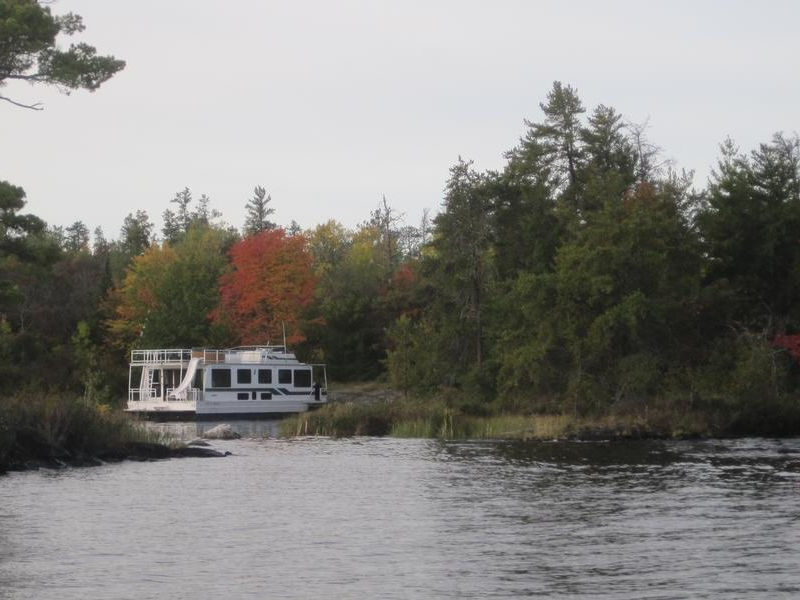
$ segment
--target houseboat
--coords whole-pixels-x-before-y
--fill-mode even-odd
[[[149,417],[168,419],[195,418],[199,419],[242,418],[260,418],[300,412],[315,408],[327,402],[327,377],[325,365],[301,363],[285,346],[248,346],[226,349],[162,349],[132,350],[130,360],[127,412]]]

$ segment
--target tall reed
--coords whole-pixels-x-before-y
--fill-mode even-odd
[[[356,403],[349,402],[328,404],[313,412],[301,414],[285,420],[282,424],[282,435],[287,436],[320,436],[345,437],[362,435],[410,438],[467,439],[530,439],[545,440],[569,438],[596,438],[678,437],[708,435],[720,430],[702,413],[677,414],[654,410],[644,414],[606,414],[582,417],[569,414],[544,414],[528,415],[504,413],[484,416],[466,414],[442,401],[395,400],[390,402]]]

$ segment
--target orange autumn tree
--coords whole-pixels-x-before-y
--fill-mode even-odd
[[[234,245],[230,251],[232,270],[220,278],[220,305],[211,315],[215,321],[228,327],[233,337],[241,344],[263,344],[269,341],[282,340],[282,325],[286,325],[287,343],[297,343],[305,339],[299,330],[298,323],[301,312],[313,301],[314,285],[311,256],[306,238],[301,235],[288,236],[283,229],[265,230],[247,238]]]

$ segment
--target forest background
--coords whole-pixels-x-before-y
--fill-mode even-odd
[[[691,173],[675,171],[640,128],[603,104],[587,111],[573,87],[556,82],[541,105],[542,119],[529,123],[501,171],[480,172],[460,157],[451,169],[439,214],[412,225],[384,197],[354,230],[331,220],[303,232],[298,225],[276,226],[266,189],[257,185],[247,203],[248,219],[240,230],[225,223],[206,195],[195,197],[189,188],[177,192],[163,213],[163,228],[157,232],[148,213],[134,210],[125,219],[118,239],[110,240],[80,221],[61,229],[24,212],[24,190],[10,183],[0,182],[0,392],[7,394],[31,387],[81,394],[89,401],[119,406],[125,394],[127,356],[132,348],[222,346],[282,341],[282,328],[302,359],[327,363],[334,381],[386,379],[407,396],[444,398],[464,414],[515,413],[609,414],[665,409],[675,412],[701,411],[720,416],[729,431],[784,433],[800,431],[798,388],[800,349],[800,140],[780,133],[750,152],[741,152],[731,140],[723,141],[718,165],[704,190],[693,190]]]

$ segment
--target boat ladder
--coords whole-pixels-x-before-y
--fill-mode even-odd
[[[152,397],[152,388],[154,377],[154,369],[145,366],[142,371],[139,393],[140,399],[148,399]]]

